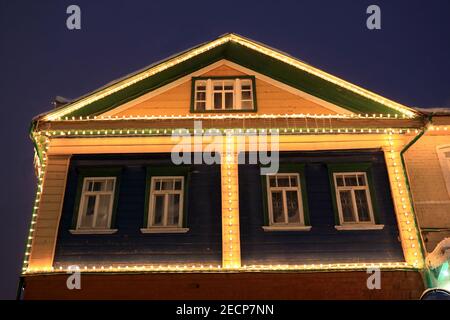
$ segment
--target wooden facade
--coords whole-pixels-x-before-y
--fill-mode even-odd
[[[403,298],[418,298],[423,288],[422,272],[426,271],[423,225],[434,226],[436,219],[429,216],[431,202],[419,190],[423,179],[419,171],[431,138],[438,145],[448,140],[446,134],[438,137],[430,129],[429,117],[420,112],[379,96],[268,47],[236,35],[229,34],[163,61],[35,118],[32,123],[31,136],[35,145],[38,188],[23,269],[24,297],[29,299],[46,298],[92,299],[99,298],[141,299],[170,298],[270,298],[289,299],[312,298]],[[242,154],[247,157],[259,151],[279,156],[277,166],[300,168],[296,187],[301,191],[303,225],[288,229],[270,228],[269,222],[266,177],[260,173],[266,163],[236,163]],[[115,185],[110,227],[103,230],[78,230],[84,177],[96,177],[96,172],[112,171]],[[175,228],[149,230],[150,190],[159,172],[161,177],[184,176],[182,222]],[[335,167],[346,168],[344,172],[362,173],[366,180],[363,187],[370,202],[371,223],[344,226],[338,212],[337,196],[333,173]],[[251,109],[219,110],[215,108],[199,111],[195,103],[197,95],[195,79],[209,79],[205,90],[213,90],[212,79],[231,81],[240,77],[252,80]],[[175,165],[172,155],[182,149],[189,160],[212,150],[219,162],[212,165],[204,162]],[[86,284],[82,293],[64,288],[64,281],[71,266],[77,266]],[[381,270],[384,289],[371,291],[366,286],[368,268]],[[446,199],[439,179],[439,189],[432,201],[441,201],[435,215],[446,216]],[[236,101],[243,88],[237,80],[232,97]],[[134,290],[135,281],[145,284],[142,290]],[[158,293],[149,289],[155,285],[162,289]],[[210,294],[213,286],[224,289]],[[264,136],[266,143],[251,138]]]

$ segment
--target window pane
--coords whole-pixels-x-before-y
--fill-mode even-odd
[[[162,185],[162,190],[173,190],[174,182],[173,180],[163,180]]]
[[[168,214],[167,225],[170,226],[177,226],[179,221],[180,199],[180,195],[178,194],[169,194],[168,197]]]
[[[104,187],[104,182],[96,181],[93,184],[93,191],[101,191]]]
[[[242,91],[242,100],[250,100],[251,98],[251,92],[249,91]]]
[[[370,220],[370,215],[368,202],[367,195],[365,190],[355,190],[355,198],[358,212],[359,220],[363,222],[371,221]]]
[[[291,223],[300,223],[300,214],[299,209],[298,196],[297,191],[286,191],[286,196],[288,215],[288,222]]]
[[[197,92],[196,99],[198,100],[205,101],[206,99],[206,92]]]
[[[292,186],[294,187],[297,186],[297,178],[296,176],[292,176],[290,179],[291,185]]]
[[[163,195],[155,195],[154,198],[154,205],[153,224],[155,226],[160,226],[163,224],[164,206],[164,200],[165,196]]]
[[[342,176],[338,176],[336,177],[337,185],[338,186],[344,186],[344,181]]]
[[[241,104],[241,108],[244,109],[248,110],[249,109],[253,109],[253,101],[242,101]]]
[[[202,111],[206,110],[206,102],[197,102],[196,105],[196,110]]]
[[[100,195],[99,197],[99,201],[95,227],[100,228],[108,228],[108,221],[110,206],[110,202],[111,196],[109,195]]]
[[[222,94],[220,93],[214,93],[214,108],[217,109],[221,109],[222,107]]]
[[[175,190],[181,190],[182,182],[181,180],[176,180],[175,183]]]
[[[85,196],[84,201],[82,212],[82,216],[81,220],[80,227],[86,227],[91,228],[93,225],[94,212],[95,208],[96,196]]]
[[[86,182],[85,191],[92,191],[93,187],[93,182],[89,181],[87,184]]]
[[[227,92],[226,94],[225,92],[225,108],[228,109],[233,109],[233,93],[231,93]]]
[[[290,186],[289,181],[289,177],[278,177],[277,179],[278,183],[278,187],[288,187]]]
[[[348,186],[357,186],[357,180],[356,175],[350,175],[352,176],[348,175],[350,176],[345,176],[345,185]]]
[[[342,210],[342,214],[343,216],[344,222],[354,222],[355,220],[354,210],[352,200],[351,191],[345,190],[347,191],[341,191],[339,192]]]
[[[223,84],[221,83],[214,83],[214,90],[223,90]]]
[[[269,176],[270,187],[276,187],[276,177],[272,176],[270,178]]]
[[[109,179],[107,182],[106,186],[106,190],[109,191],[113,191],[114,189],[114,185],[115,181],[113,179]]]
[[[364,175],[358,175],[358,182],[359,186],[365,186],[366,184],[366,183]]]
[[[278,191],[279,192],[272,192],[272,207],[273,219],[274,223],[284,223],[283,205],[283,201],[282,192]]]
[[[160,190],[161,188],[161,181],[160,180],[156,180],[155,183],[155,190]]]

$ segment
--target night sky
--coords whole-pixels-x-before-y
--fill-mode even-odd
[[[33,147],[28,135],[30,120],[36,115],[51,109],[51,103],[56,95],[75,98],[99,87],[110,81],[171,55],[229,32],[240,34],[286,52],[328,72],[408,106],[421,107],[450,107],[450,0],[410,1],[349,1],[182,1],[178,3],[171,1],[42,0],[38,1],[0,0],[0,100],[3,143],[1,165],[3,182],[0,187],[0,298],[15,298],[31,213],[36,183],[33,166]],[[66,8],[73,3],[79,5],[82,13],[81,30],[72,32],[66,28]],[[371,3],[381,6],[382,29],[374,31],[366,29],[366,9]]]

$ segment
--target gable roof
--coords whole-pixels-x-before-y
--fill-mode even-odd
[[[225,59],[250,69],[312,95],[358,114],[395,114],[413,118],[418,112],[411,108],[407,107],[324,72],[284,53],[262,44],[235,34],[225,34],[217,39],[203,44],[153,64],[135,73],[115,81],[65,105],[41,115],[39,119],[50,121],[66,117],[81,117],[98,115],[116,107],[220,60]]]

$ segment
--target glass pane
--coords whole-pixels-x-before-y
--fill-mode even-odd
[[[93,187],[93,183],[92,181],[89,181],[87,184],[86,182],[85,191],[92,191]]]
[[[273,219],[274,223],[284,223],[283,204],[283,199],[281,190],[276,192],[272,192],[272,207]]]
[[[357,186],[357,180],[356,175],[347,175],[349,176],[345,176],[345,185],[348,186]]]
[[[173,190],[174,182],[173,180],[163,180],[162,185],[162,190]]]
[[[222,94],[220,93],[214,93],[214,108],[217,109],[221,109],[222,107]]]
[[[278,187],[288,187],[290,186],[289,181],[289,177],[283,176],[285,177],[278,177],[277,179],[278,183]]]
[[[241,90],[244,90],[242,91],[246,90],[249,91],[247,90],[251,90],[251,82],[248,80],[242,80],[241,83]]]
[[[110,207],[110,202],[111,196],[109,195],[100,195],[99,197],[99,201],[95,227],[100,228],[108,228],[108,219]]]
[[[182,180],[176,180],[175,183],[175,190],[181,190],[182,182]]]
[[[359,186],[365,186],[366,184],[365,178],[364,175],[358,175],[358,182]]]
[[[82,217],[80,225],[81,227],[90,228],[93,226],[94,211],[95,209],[96,196],[85,196],[84,201],[82,212]]]
[[[156,180],[155,183],[155,189],[153,190],[160,190],[161,188],[161,181],[160,180]]]
[[[196,110],[202,111],[206,110],[206,102],[197,102],[196,105]]]
[[[251,92],[249,91],[242,91],[242,100],[250,100],[251,98]]]
[[[180,195],[178,194],[169,194],[168,197],[168,214],[167,225],[170,226],[177,226],[179,221],[180,199]]]
[[[341,176],[337,176],[336,179],[337,182],[337,186],[344,186],[344,184],[343,177]]]
[[[241,108],[244,109],[252,109],[253,107],[253,101],[242,101],[241,104]]]
[[[299,209],[298,196],[297,191],[286,191],[286,196],[288,215],[288,222],[291,223],[300,223],[300,214]]]
[[[355,190],[355,198],[358,212],[359,220],[363,222],[367,222],[370,221],[370,215],[368,202],[367,195],[365,190]]]
[[[114,189],[114,185],[115,181],[113,179],[109,179],[106,184],[106,191],[113,191]]]
[[[276,187],[276,177],[271,176],[270,178],[269,176],[270,187]]]
[[[291,185],[292,186],[294,187],[297,186],[297,178],[296,176],[292,176],[290,179]]]
[[[154,207],[153,222],[153,226],[160,226],[163,224],[164,206],[164,200],[165,196],[163,195],[155,195],[154,198]]]
[[[345,191],[339,191],[342,210],[342,214],[343,216],[344,222],[354,222],[355,220],[354,210],[352,200],[351,191],[347,190]]]
[[[226,94],[225,92],[225,108],[228,109],[233,109],[233,93],[231,93],[227,92]]]
[[[223,84],[221,83],[214,83],[214,90],[223,90]]]
[[[206,99],[206,92],[197,92],[196,99],[198,100],[205,101]]]
[[[103,187],[104,189],[104,182],[96,181],[93,184],[93,191],[101,191],[102,189]]]

